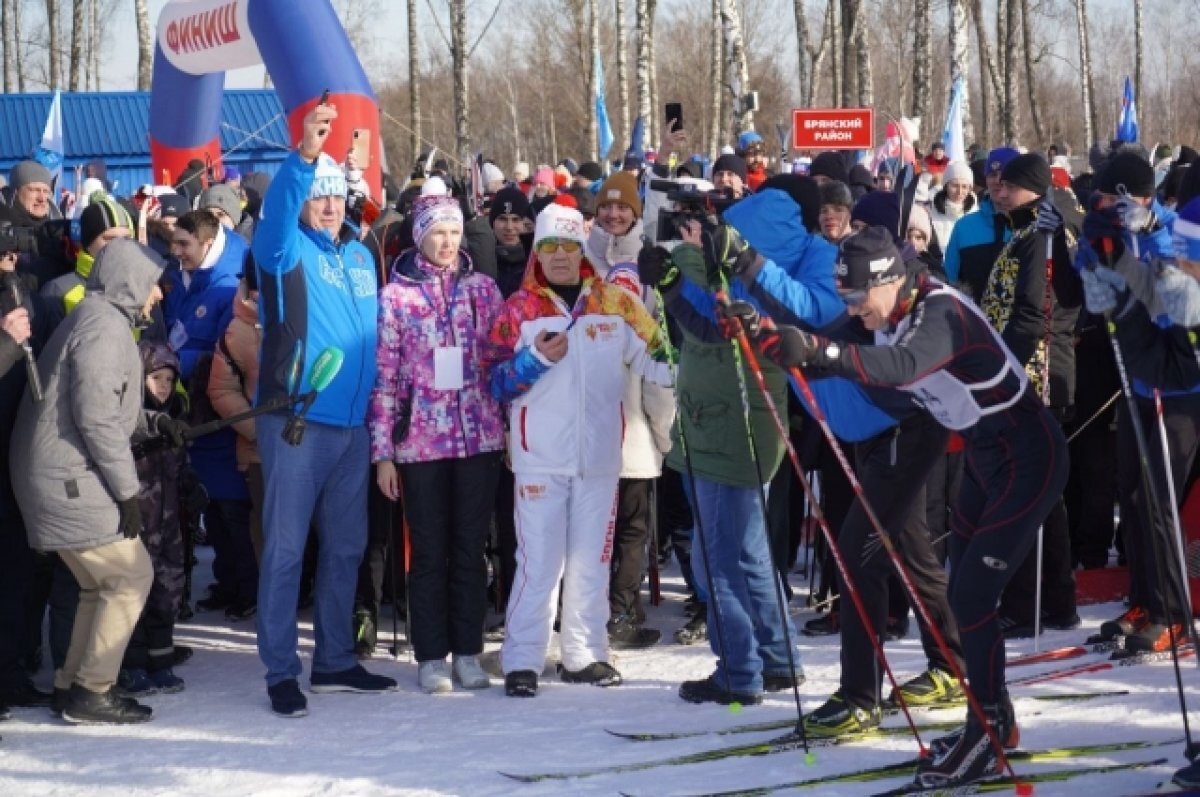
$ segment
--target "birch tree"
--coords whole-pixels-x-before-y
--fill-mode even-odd
[[[419,50],[419,37],[417,25],[417,0],[407,0],[407,12],[409,100],[409,129],[410,151],[414,160],[422,150],[421,131],[421,108]]]
[[[858,0],[856,7],[854,45],[855,43],[856,63],[857,98],[859,107],[872,107],[874,103],[872,66],[865,13],[865,4],[862,0]]]
[[[589,50],[590,56],[587,72],[589,76],[588,85],[588,94],[586,106],[586,118],[588,123],[589,139],[588,151],[590,160],[596,161],[598,157],[598,147],[599,129],[596,103],[596,99],[599,93],[599,77],[597,65],[600,60],[599,39],[599,31],[596,4],[596,0],[587,0],[587,7],[589,19]]]
[[[744,41],[742,36],[740,14],[733,0],[720,0],[720,20],[726,44],[729,66],[729,87],[732,98],[733,120],[733,131],[735,135],[745,131],[754,129],[753,113],[747,109],[742,97],[748,91],[749,77]]]
[[[148,0],[135,0],[135,16],[138,45],[137,85],[139,91],[146,91],[150,89],[152,76],[152,67],[154,52],[154,43],[153,30],[149,17]]]
[[[929,115],[929,77],[932,69],[933,53],[933,43],[930,38],[929,0],[916,0],[913,6],[913,63],[912,108],[913,115],[921,119],[926,119]],[[955,46],[951,43],[951,54]]]
[[[997,0],[997,51],[1000,62],[999,67],[1002,83],[1000,87],[1000,131],[1005,144],[1012,145],[1017,141],[1018,121],[1018,103],[1017,66],[1019,51],[1019,30],[1018,26],[1019,0]]]
[[[958,80],[962,79],[961,105],[964,141],[969,144],[975,141],[973,123],[970,108],[970,103],[969,20],[964,0],[949,0],[948,7],[949,15],[950,80],[952,87]]]
[[[619,127],[614,137],[617,142],[626,141],[629,135],[630,116],[628,79],[627,70],[627,39],[626,0],[615,0],[616,29],[617,41],[617,81],[619,85]]]
[[[723,112],[725,59],[724,54],[724,41],[720,21],[720,0],[712,0],[711,9],[710,64],[709,70],[710,78],[710,111],[707,126],[707,142],[706,149],[711,159],[715,159],[720,145],[723,127],[724,114]]]
[[[60,73],[58,4],[57,0],[45,0],[48,36],[48,86],[51,92],[60,88]]]
[[[797,39],[798,73],[798,83],[801,93],[800,104],[805,107],[810,107],[812,103],[812,87],[810,75],[812,74],[812,57],[809,40],[810,36],[806,10],[804,0],[793,0],[794,13]]]
[[[856,93],[856,81],[857,77],[856,56],[854,44],[856,38],[857,6],[857,0],[842,0],[841,7],[841,46],[842,76],[841,107],[849,107],[853,104]]]
[[[643,141],[633,143],[645,149],[647,142],[647,135],[650,129],[652,113],[651,72],[651,40],[652,36],[651,17],[653,10],[653,0],[636,0],[635,11],[635,27],[637,43],[636,50],[636,72],[638,112],[643,121]]]
[[[991,122],[997,118],[997,102],[1001,93],[998,67],[988,40],[986,27],[983,17],[981,0],[970,0],[970,9],[973,23],[975,27],[980,58],[981,105],[982,139],[992,141]]]
[[[1084,116],[1085,138],[1085,144],[1089,146],[1096,141],[1095,132],[1098,128],[1093,92],[1092,67],[1089,46],[1087,5],[1085,0],[1075,0],[1076,17],[1080,58],[1080,70],[1081,78],[1080,82]]]
[[[85,15],[85,0],[72,0],[71,33],[69,48],[68,90],[74,92],[80,90],[80,77],[82,72],[84,53]]]
[[[5,93],[12,93],[14,86],[14,77],[16,61],[15,54],[15,38],[13,28],[13,20],[15,0],[4,0],[0,6],[0,37],[3,41],[3,89]]]
[[[840,0],[829,0],[829,16],[830,22],[829,39],[831,46],[832,72],[832,90],[831,105],[839,107],[843,105],[843,92],[845,56],[842,34],[841,11],[841,5]]]
[[[1142,70],[1144,58],[1144,5],[1143,0],[1134,0],[1134,17],[1135,49],[1134,86],[1135,96],[1140,103],[1142,96]]]
[[[1028,0],[1019,0],[1020,6],[1022,34],[1021,45],[1023,52],[1027,91],[1029,99],[1030,116],[1036,142],[1044,142],[1043,130],[1037,94],[1037,82],[1034,69],[1033,38]]]
[[[25,62],[22,56],[22,26],[21,21],[23,0],[9,0],[12,13],[13,25],[13,48],[16,64],[17,89],[19,93],[26,93],[26,71],[24,67]]]
[[[450,10],[450,23],[451,51],[453,66],[454,107],[456,150],[460,168],[469,163],[471,146],[470,131],[470,108],[467,39],[467,19],[466,0],[449,0]]]

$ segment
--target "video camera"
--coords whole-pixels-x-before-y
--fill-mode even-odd
[[[692,220],[698,221],[704,229],[711,229],[720,223],[720,214],[738,200],[730,193],[714,190],[702,190],[694,184],[671,180],[657,179],[650,181],[650,189],[665,194],[666,198],[673,206],[659,208],[656,229],[656,241],[660,243],[680,240],[680,230]]]
[[[16,227],[8,222],[0,222],[0,254],[6,254],[12,252],[38,254],[37,238],[34,229],[22,227]]]

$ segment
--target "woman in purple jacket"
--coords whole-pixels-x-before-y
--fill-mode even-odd
[[[504,433],[499,404],[490,396],[485,368],[489,331],[504,302],[493,279],[473,271],[469,257],[460,250],[464,222],[457,201],[445,196],[422,196],[413,209],[413,236],[417,248],[404,252],[393,264],[390,280],[380,295],[377,353],[378,373],[369,411],[372,455],[381,492],[396,501],[404,484],[404,509],[410,530],[411,548],[409,587],[411,630],[421,689],[430,694],[450,691],[454,682],[469,690],[489,687],[490,681],[479,665],[486,598],[486,569],[484,552],[504,444]],[[447,654],[453,654],[453,669],[446,663]]]

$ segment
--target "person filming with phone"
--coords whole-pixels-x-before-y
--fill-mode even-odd
[[[323,100],[304,117],[301,143],[287,158],[268,189],[252,249],[258,269],[263,338],[260,359],[258,402],[301,393],[316,359],[328,345],[344,351],[344,365],[326,389],[312,402],[307,414],[307,433],[296,447],[281,437],[290,418],[287,412],[268,413],[257,418],[256,429],[265,480],[263,508],[265,543],[261,564],[258,603],[258,643],[273,711],[284,718],[306,715],[307,702],[297,683],[303,669],[297,651],[297,599],[309,522],[317,525],[319,557],[315,590],[315,649],[312,660],[311,691],[375,693],[396,689],[395,680],[367,672],[356,661],[352,628],[355,584],[367,537],[367,496],[370,460],[366,413],[376,374],[377,283],[372,255],[359,241],[338,242],[346,212],[347,181],[341,165],[323,151],[338,112]]]

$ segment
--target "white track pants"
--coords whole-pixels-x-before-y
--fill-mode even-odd
[[[580,670],[595,661],[608,662],[607,621],[609,617],[608,590],[616,508],[618,477],[586,478],[515,474],[515,516],[517,540],[516,573],[507,609],[506,632],[501,661],[505,673],[526,670],[542,673],[550,639],[561,580],[563,587],[560,639],[563,665],[568,670]]]

